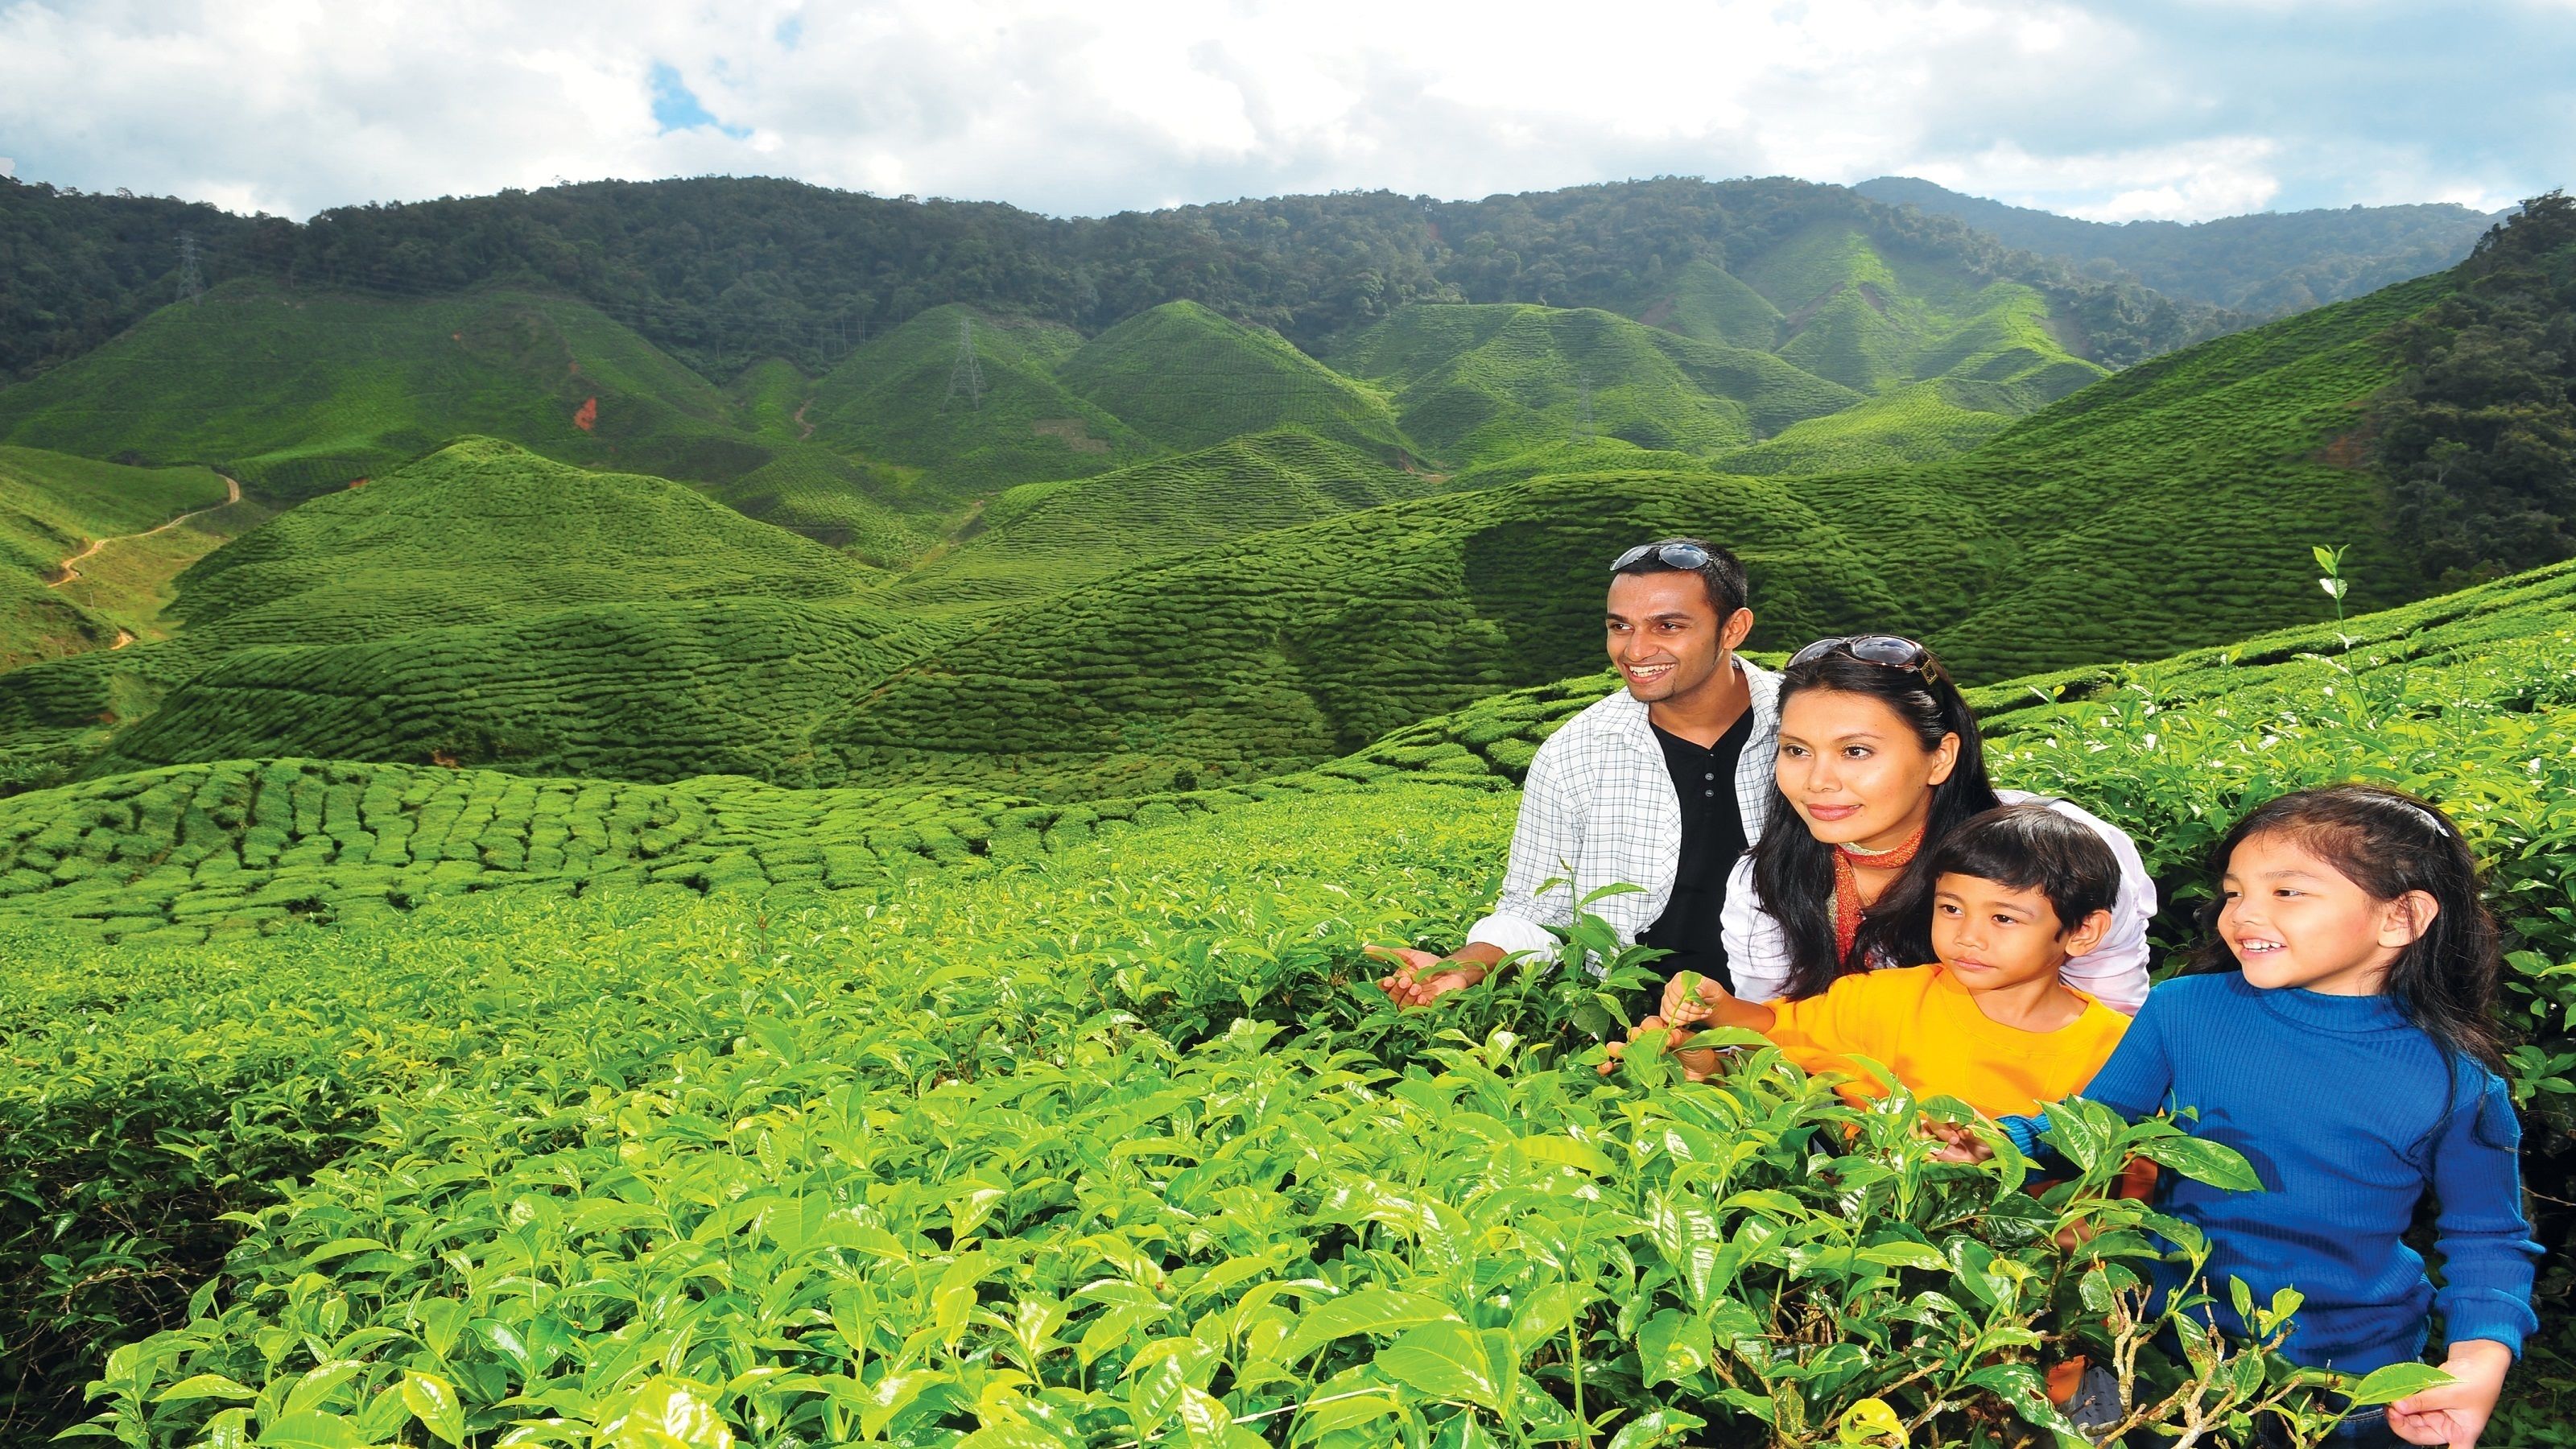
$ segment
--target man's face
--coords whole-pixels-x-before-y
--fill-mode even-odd
[[[1691,572],[1667,571],[1613,576],[1607,604],[1607,649],[1634,699],[1650,704],[1675,699],[1709,684],[1726,665],[1729,642],[1702,578]]]

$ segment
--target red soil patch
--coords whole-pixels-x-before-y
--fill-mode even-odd
[[[365,487],[371,480],[367,477],[361,477],[352,480],[346,485],[347,489],[353,491]]]
[[[594,431],[598,413],[598,399],[594,396],[587,399],[583,405],[576,411],[572,420],[575,427],[586,432]]]

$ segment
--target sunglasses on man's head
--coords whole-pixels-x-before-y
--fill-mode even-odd
[[[1918,672],[1929,682],[1935,678],[1932,655],[1926,647],[1914,641],[1893,635],[1871,634],[1820,639],[1797,651],[1788,662],[1793,667],[1808,663],[1838,652],[1866,663]]]
[[[1693,571],[1705,568],[1711,562],[1711,553],[1697,544],[1670,542],[1644,544],[1628,549],[1615,559],[1611,570],[1614,574],[1623,572],[1651,556],[1673,569]]]

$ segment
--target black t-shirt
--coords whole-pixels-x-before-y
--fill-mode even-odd
[[[1684,970],[1695,971],[1733,989],[1720,927],[1729,876],[1749,844],[1734,783],[1738,762],[1754,726],[1750,708],[1713,745],[1704,747],[1655,727],[1654,734],[1663,751],[1680,804],[1681,828],[1678,867],[1671,897],[1659,918],[1639,935],[1639,942],[1673,952],[1646,968],[1667,980]]]

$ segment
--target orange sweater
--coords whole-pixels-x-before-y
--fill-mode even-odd
[[[1879,1093],[1877,1081],[1849,1059],[1866,1056],[1886,1067],[1917,1096],[1949,1095],[1960,1099],[1990,1118],[2027,1114],[2082,1091],[2114,1050],[2130,1020],[2079,991],[2085,1009],[2078,1019],[2055,1032],[2030,1032],[1993,1021],[1981,1011],[1972,995],[1938,964],[1845,975],[1821,996],[1772,1003],[1778,1019],[1766,1035],[1806,1071],[1846,1071],[1857,1079],[1844,1092],[1856,1099]]]

